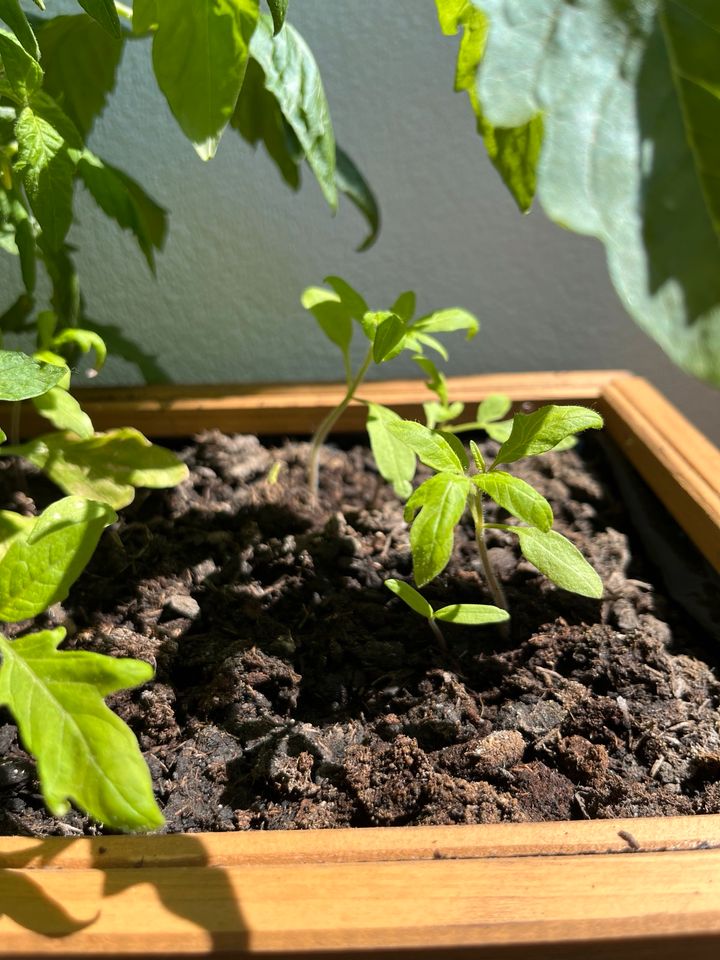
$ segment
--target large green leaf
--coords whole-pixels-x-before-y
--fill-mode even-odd
[[[479,94],[489,121],[496,125],[517,126],[543,111],[545,135],[538,175],[538,196],[549,218],[575,231],[597,237],[605,244],[611,278],[626,309],[677,363],[698,377],[720,385],[720,243],[717,224],[720,207],[720,157],[717,134],[720,124],[720,5],[712,0],[515,0],[477,0],[490,17],[490,36],[480,72]]]
[[[114,0],[78,0],[81,7],[108,33],[113,37],[119,38],[121,34],[121,29],[119,19]]]
[[[62,379],[66,372],[64,367],[38,362],[29,356],[17,351],[0,350],[0,401],[18,401],[39,396],[54,386]]]
[[[549,531],[553,522],[553,511],[548,501],[529,484],[521,479],[503,471],[492,471],[494,472],[475,474],[472,478],[473,483],[500,506],[516,517],[543,531]]]
[[[391,420],[387,424],[388,431],[414,451],[421,461],[435,470],[462,474],[467,467],[467,458],[456,449],[449,438],[414,421],[400,420],[396,422]]]
[[[581,595],[597,599],[603,596],[603,586],[601,579],[576,547],[567,539],[554,530],[544,531],[531,527],[516,526],[511,530],[518,535],[522,552],[525,557],[558,586]]]
[[[4,453],[26,457],[65,492],[100,501],[118,509],[133,501],[136,487],[163,488],[174,486],[188,476],[188,468],[172,452],[147,440],[140,432],[132,428],[121,428],[83,440],[61,433],[43,435],[23,445],[4,447]]]
[[[26,51],[36,60],[41,56],[34,33],[18,0],[0,0],[0,20],[6,23],[11,29]]]
[[[120,227],[131,231],[144,255],[151,270],[155,270],[154,254],[163,248],[167,230],[167,212],[153,200],[135,181],[122,171],[106,163],[86,149],[77,164],[77,172],[93,198],[106,215],[116,221]]]
[[[315,176],[328,202],[334,210],[337,204],[335,140],[329,110],[318,67],[310,50],[300,34],[288,22],[278,36],[273,36],[272,19],[267,15],[260,15],[250,46],[251,54],[263,70],[266,88],[275,98],[285,119],[292,129]]]
[[[408,521],[419,511],[412,524],[410,539],[413,561],[413,578],[420,588],[440,574],[451,558],[454,538],[454,530],[465,509],[470,483],[468,478],[452,473],[438,473],[419,486],[407,502],[404,515]]]
[[[603,419],[597,412],[587,407],[570,405],[546,405],[530,414],[516,414],[513,419],[511,432],[508,438],[502,445],[496,456],[495,463],[512,463],[524,457],[536,455],[549,451],[569,437],[587,429],[602,429]]]
[[[367,250],[374,244],[379,234],[381,223],[381,217],[378,201],[370,185],[350,156],[341,147],[336,145],[336,159],[335,180],[338,190],[346,196],[366,218],[369,225],[370,231],[364,240],[357,248],[358,253]]]
[[[11,711],[17,723],[23,744],[35,756],[42,793],[49,810],[58,817],[66,813],[71,801],[98,821],[117,830],[151,830],[162,825],[163,819],[153,796],[151,779],[133,733],[106,705],[103,698],[120,690],[147,682],[154,674],[149,663],[128,659],[119,659],[80,650],[58,651],[57,647],[66,635],[63,627],[9,641],[0,634],[0,702]]]
[[[43,79],[43,71],[36,59],[30,54],[25,49],[12,33],[0,29],[0,61],[4,69],[5,76],[14,97],[20,103],[26,103],[41,86]]]
[[[77,400],[63,388],[58,386],[33,399],[33,403],[39,414],[49,420],[56,429],[71,432],[83,439],[87,439],[93,436],[93,426],[89,417],[81,408]]]
[[[54,603],[63,600],[92,555],[103,529],[117,518],[114,511],[105,504],[86,500],[80,497],[67,497],[53,503],[18,536],[12,542],[0,562],[0,620],[16,622],[38,615]]]
[[[158,14],[157,16],[158,0],[133,0],[132,9],[132,28],[134,33],[139,34],[143,34],[153,29],[157,26]]]
[[[68,129],[61,112],[53,105],[44,99],[22,109],[16,124],[16,133],[18,144],[18,168],[22,173],[25,189],[32,209],[42,229],[44,242],[54,251],[61,247],[72,220],[73,180],[76,166],[69,149],[77,144],[67,139]]]
[[[88,15],[82,14],[73,16],[59,16],[43,22],[38,34],[38,40],[42,54],[42,63],[45,74],[44,89],[62,104],[63,110],[85,137],[89,133],[95,120],[101,113],[114,86],[123,48],[123,41],[112,36]]]
[[[416,455],[411,449],[388,430],[388,423],[402,419],[395,412],[384,406],[368,402],[367,430],[373,455],[379,472],[384,479],[392,484],[396,495],[405,500],[412,492],[411,482],[415,474],[416,466]]]
[[[455,90],[467,92],[475,116],[478,133],[482,137],[490,159],[510,191],[522,212],[527,212],[532,204],[536,188],[536,173],[543,135],[542,116],[537,114],[518,126],[506,127],[494,127],[487,119],[476,87],[476,75],[484,54],[488,32],[488,20],[484,13],[469,0],[436,0],[440,25],[445,34],[454,36],[462,27],[455,77]]]
[[[157,27],[153,42],[153,62],[156,79],[176,119],[202,159],[209,159],[214,155],[223,132],[233,114],[247,66],[250,40],[258,22],[258,0],[163,0],[157,6]]]

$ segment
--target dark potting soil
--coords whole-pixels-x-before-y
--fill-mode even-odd
[[[586,600],[554,587],[520,556],[515,538],[499,530],[489,532],[490,553],[513,610],[509,637],[496,627],[443,626],[448,648],[441,650],[425,622],[382,586],[387,577],[410,579],[411,559],[402,506],[378,476],[369,453],[363,447],[329,448],[324,455],[320,507],[312,506],[305,485],[306,443],[262,446],[256,438],[209,432],[182,451],[192,476],[176,490],[141,493],[108,533],[66,602],[32,624],[13,625],[10,633],[62,623],[68,630],[66,646],[146,659],[157,667],[156,681],[109,701],[139,737],[170,832],[185,831],[495,822],[720,812],[720,685],[716,672],[719,645],[665,591],[660,573],[644,553],[609,472],[606,442],[587,437],[577,450],[549,454],[517,467],[553,504],[557,527],[583,551],[605,581],[603,601]],[[101,829],[76,812],[59,821],[45,813],[30,759],[22,750],[9,714],[0,714],[0,833],[76,835]],[[456,602],[488,602],[469,519],[462,520],[450,567],[423,592],[435,607]],[[5,497],[1,506],[31,512],[56,492],[29,470],[26,493]],[[2,479],[7,490],[17,489],[17,467],[7,462]]]

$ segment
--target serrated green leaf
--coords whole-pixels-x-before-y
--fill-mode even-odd
[[[478,470],[484,472],[486,468],[485,461],[482,453],[475,441],[471,440],[469,444],[474,463]]]
[[[407,502],[404,513],[405,519],[410,521],[415,513],[420,510],[412,523],[410,539],[413,562],[413,579],[420,588],[440,574],[449,561],[452,553],[455,528],[465,509],[470,483],[469,478],[452,473],[438,473],[418,487]]]
[[[26,457],[65,492],[100,501],[118,509],[133,501],[136,487],[163,488],[174,486],[187,477],[188,469],[171,451],[151,443],[139,432],[129,427],[98,434],[91,439],[80,440],[61,433],[44,435],[25,444],[4,448],[3,453]]]
[[[559,533],[552,530],[544,532],[534,527],[512,527],[519,538],[521,550],[525,558],[557,585],[565,589],[583,596],[598,599],[603,595],[603,585],[597,573],[573,544]]]
[[[416,422],[403,420],[388,423],[388,428],[391,433],[413,450],[421,461],[435,470],[462,474],[467,466],[467,457],[463,460],[452,446],[447,436],[441,435]]]
[[[402,419],[393,411],[378,404],[368,403],[367,430],[373,455],[380,475],[388,482],[392,483],[396,495],[402,499],[407,499],[412,492],[411,482],[416,472],[416,458],[414,452],[388,430],[388,423]]]
[[[356,248],[358,252],[364,252],[374,245],[380,231],[381,221],[380,208],[376,197],[367,180],[350,156],[340,147],[336,145],[336,158],[335,181],[338,190],[346,196],[365,217],[371,230],[364,241]]]
[[[416,590],[410,585],[405,582],[394,579],[389,579],[383,582],[385,586],[398,596],[415,612],[429,620],[433,619],[434,615],[433,609],[426,599]]]
[[[461,440],[450,431],[443,431],[442,427],[436,431],[439,436],[448,443],[455,453],[458,459],[462,465],[464,470],[468,470],[469,462],[465,448]]]
[[[546,405],[528,415],[520,413],[515,415],[510,436],[503,444],[497,454],[495,463],[512,463],[524,457],[540,454],[552,449],[567,437],[587,429],[602,429],[603,419],[597,412],[586,407]]]
[[[180,0],[164,0],[157,7],[157,28],[153,41],[153,64],[157,82],[182,130],[191,141],[201,158],[206,160],[214,156],[219,141],[234,111],[247,66],[250,42],[256,29],[259,13],[258,0]]]
[[[22,103],[27,103],[36,91],[42,86],[43,76],[43,71],[36,59],[32,57],[13,34],[0,28],[0,57],[7,81],[17,102]]]
[[[138,34],[144,34],[156,28],[158,20],[157,9],[157,4],[158,0],[133,0],[132,11],[132,25],[133,33]]]
[[[507,611],[493,605],[471,604],[455,604],[443,607],[435,612],[436,619],[462,625],[478,625],[504,622],[510,619]]]
[[[416,294],[412,291],[405,291],[399,295],[395,302],[390,309],[394,313],[402,319],[407,322],[411,321],[416,309]]]
[[[377,365],[395,356],[402,347],[402,342],[405,332],[405,323],[394,314],[390,314],[378,324],[373,341],[373,360]]]
[[[40,57],[40,53],[34,33],[18,0],[0,0],[0,19],[8,25],[29,55],[37,61]]]
[[[33,211],[42,229],[44,241],[51,249],[58,249],[62,244],[72,221],[73,180],[76,165],[70,155],[66,139],[53,123],[35,109],[28,106],[21,111],[16,124],[16,134],[18,142],[18,167],[21,171],[26,192]]]
[[[500,420],[507,415],[512,406],[512,401],[506,395],[500,394],[491,394],[481,402],[477,409],[476,422],[483,427],[488,423]]]
[[[309,287],[302,293],[301,302],[304,308],[311,312],[326,336],[346,354],[352,339],[353,331],[352,319],[347,307],[340,299],[338,294],[320,287]]]
[[[273,36],[272,20],[269,16],[260,15],[250,46],[251,54],[263,70],[266,88],[273,94],[286,120],[292,129],[327,201],[334,210],[337,205],[336,170],[336,149],[329,108],[316,62],[306,43],[289,22],[277,36]]]
[[[119,19],[114,0],[78,0],[78,2],[91,18],[96,21],[111,36],[117,38],[121,37],[121,29]]]
[[[89,134],[97,117],[101,114],[115,85],[117,72],[123,49],[123,42],[110,34],[92,18],[84,14],[70,16],[59,16],[43,22],[38,33],[38,40],[42,55],[42,63],[45,73],[44,90],[61,103],[66,114],[84,136]]]
[[[86,500],[80,497],[67,497],[52,504],[19,536],[14,539],[0,562],[0,620],[15,622],[38,615],[53,604],[65,598],[72,584],[83,570],[94,550],[104,528],[116,519],[114,511],[104,504]]]
[[[527,212],[532,204],[536,187],[536,173],[542,142],[543,131],[542,118],[539,114],[530,117],[526,123],[510,127],[494,127],[487,119],[476,85],[476,75],[484,55],[488,33],[488,20],[483,11],[469,0],[436,0],[440,25],[445,34],[454,36],[462,27],[462,35],[458,52],[455,80],[455,91],[467,93],[475,116],[478,134],[482,137],[490,159],[511,193],[522,212]]]
[[[103,698],[114,692],[146,682],[153,677],[152,666],[141,661],[114,658],[81,650],[57,651],[65,635],[63,627],[10,641],[0,635],[0,702],[11,711],[17,723],[23,745],[35,756],[43,796],[50,811],[58,817],[66,813],[71,801],[98,821],[114,829],[129,831],[154,829],[162,825],[163,819],[153,796],[151,779],[133,733],[106,705]]]
[[[54,387],[45,393],[33,399],[33,403],[39,414],[51,422],[56,429],[70,432],[83,439],[87,439],[93,436],[93,425],[89,417],[81,408],[77,400],[62,387]]]
[[[525,481],[506,472],[494,471],[489,473],[481,473],[472,477],[472,482],[500,506],[514,516],[543,531],[549,531],[554,520],[552,509],[547,500]]]
[[[345,306],[350,316],[356,320],[361,321],[363,316],[368,310],[368,306],[365,300],[360,293],[356,290],[346,281],[338,276],[330,275],[325,278],[324,282],[332,288]]]
[[[167,212],[156,203],[138,184],[122,171],[108,164],[86,150],[78,161],[77,172],[93,198],[106,215],[116,221],[119,226],[132,232],[151,270],[155,271],[154,253],[163,247],[167,230]]]
[[[521,123],[538,110],[544,111],[545,137],[539,169],[538,196],[547,215],[565,228],[601,239],[606,248],[610,277],[626,309],[678,364],[696,376],[720,385],[720,162],[716,132],[720,124],[720,6],[710,0],[645,0],[641,3],[605,0],[481,0],[493,26],[480,73],[479,92],[489,120],[500,125]]]
[[[17,401],[37,397],[56,385],[65,374],[64,368],[36,361],[32,358],[18,351],[0,350],[0,400]]]
[[[461,308],[449,308],[436,311],[417,320],[410,328],[411,332],[419,332],[426,334],[464,330],[467,332],[466,339],[470,340],[478,333],[480,324],[477,318],[470,312]]]

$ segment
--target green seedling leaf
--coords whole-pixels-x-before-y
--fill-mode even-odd
[[[413,578],[420,588],[440,574],[450,560],[454,539],[454,530],[464,511],[470,486],[469,478],[453,473],[438,473],[418,487],[407,502],[404,513],[406,521],[412,521],[410,540],[413,559]]]
[[[42,86],[43,72],[38,62],[10,32],[0,29],[0,59],[4,68],[5,77],[10,86],[14,99],[20,103],[27,103],[34,93]]]
[[[117,38],[121,37],[121,29],[119,19],[114,0],[78,0],[79,4],[87,13],[91,17],[111,36]]]
[[[508,440],[512,432],[513,424],[513,420],[506,420],[483,424],[483,428],[491,439],[501,444]]]
[[[388,430],[398,439],[411,448],[423,463],[438,471],[443,471],[462,475],[467,467],[467,458],[462,450],[462,458],[456,448],[449,439],[449,435],[443,435],[413,421],[400,420],[388,422]]]
[[[335,180],[337,189],[347,197],[367,220],[370,230],[364,241],[356,248],[357,252],[364,252],[374,245],[380,230],[381,220],[380,211],[377,199],[368,182],[350,156],[340,147],[336,145],[336,157]]]
[[[155,252],[163,248],[167,230],[167,213],[135,181],[122,171],[106,163],[86,149],[78,161],[77,171],[82,181],[99,207],[122,228],[132,232],[152,272],[155,272]]]
[[[398,596],[415,612],[429,620],[434,619],[434,613],[432,608],[428,601],[416,590],[410,585],[403,581],[399,581],[395,579],[389,579],[384,582],[385,586]]]
[[[417,355],[412,358],[421,368],[428,378],[427,387],[437,395],[443,407],[448,407],[449,403],[449,398],[446,378],[437,368],[434,362],[428,358],[421,355]]]
[[[479,471],[484,472],[486,468],[485,461],[481,451],[477,444],[471,439],[469,444],[472,456],[476,467]]]
[[[76,346],[84,355],[94,350],[95,356],[94,371],[99,372],[104,365],[107,355],[107,348],[105,342],[99,334],[94,331],[74,327],[65,329],[51,339],[51,347],[57,350],[67,345]]]
[[[522,552],[526,559],[537,567],[539,571],[560,587],[583,596],[598,599],[602,597],[603,587],[600,577],[575,546],[558,532],[551,530],[545,532],[531,527],[513,527],[512,532],[518,535]]]
[[[367,311],[362,317],[360,321],[361,326],[366,337],[371,343],[374,341],[377,328],[382,321],[393,315],[390,311]]]
[[[510,619],[507,611],[493,605],[471,604],[455,604],[441,608],[435,612],[435,618],[447,622],[463,625],[478,625],[504,622]]]
[[[602,417],[596,411],[580,406],[563,406],[547,405],[528,415],[520,413],[515,415],[510,436],[502,445],[496,457],[495,463],[512,463],[524,457],[540,454],[552,449],[568,437],[587,429],[601,429],[603,425]]]
[[[36,61],[40,59],[40,53],[34,33],[18,0],[0,0],[0,19],[8,25],[29,55]]]
[[[164,0],[157,7],[157,27],[153,41],[153,64],[157,82],[182,130],[191,141],[200,157],[206,161],[214,156],[220,139],[234,111],[247,66],[251,40],[258,24],[259,6],[257,0]]]
[[[154,30],[157,26],[158,19],[157,10],[158,0],[133,0],[132,9],[132,25],[133,33],[138,34],[144,34]]]
[[[11,511],[0,511],[0,563],[13,542],[20,537],[26,537],[35,522],[36,518],[21,515]]]
[[[92,422],[87,414],[81,408],[77,400],[62,387],[54,387],[45,393],[33,399],[33,403],[38,412],[53,424],[58,430],[69,431],[83,439],[87,439],[93,436],[94,431]]]
[[[480,403],[477,410],[476,421],[480,426],[485,427],[488,423],[501,420],[505,417],[512,407],[512,402],[509,397],[502,394],[491,394]]]
[[[529,484],[523,480],[503,471],[493,471],[472,476],[472,482],[500,506],[519,519],[545,532],[551,529],[553,522],[553,513],[549,502]]]
[[[462,28],[455,75],[455,91],[467,93],[476,119],[477,132],[482,137],[489,157],[522,212],[527,212],[532,204],[536,187],[536,175],[543,135],[542,115],[538,112],[529,116],[527,122],[513,126],[506,124],[494,126],[487,119],[477,88],[477,74],[484,55],[488,37],[489,22],[485,13],[469,0],[435,0],[441,28],[446,35],[454,35]]]
[[[463,330],[467,331],[466,339],[470,340],[479,332],[479,320],[468,311],[461,308],[448,308],[430,314],[416,321],[410,329],[414,333],[420,332],[426,334]]]
[[[324,280],[335,292],[347,310],[348,314],[354,319],[360,321],[368,310],[368,306],[365,300],[348,282],[337,276],[328,276]]]
[[[17,351],[0,350],[0,400],[9,401],[19,401],[39,396],[57,384],[65,375],[67,369],[51,364],[38,362],[29,356]]]
[[[271,12],[275,36],[279,33],[284,24],[286,16],[288,4],[288,0],[267,0],[268,6]]]
[[[394,314],[390,314],[378,324],[373,341],[373,361],[378,364],[393,358],[402,348],[402,342],[406,329],[403,321]]]
[[[422,349],[422,345],[428,347],[434,350],[447,362],[449,359],[449,355],[443,344],[434,337],[428,334],[417,332],[412,327],[412,349]]]
[[[423,408],[426,420],[426,426],[430,429],[434,429],[440,423],[444,423],[455,419],[464,411],[464,404],[460,402],[453,403],[446,407],[435,401],[423,403]]]
[[[273,36],[272,20],[269,16],[260,15],[250,46],[251,54],[263,70],[266,88],[275,98],[285,119],[294,133],[327,201],[334,210],[337,205],[336,168],[336,145],[329,110],[318,67],[306,43],[289,22],[277,36]]]
[[[97,500],[118,509],[133,501],[136,487],[163,488],[174,486],[188,476],[188,469],[171,451],[151,443],[139,432],[129,427],[95,435],[87,440],[77,439],[67,434],[47,434],[22,445],[5,448],[4,452],[26,457],[65,492]]]
[[[351,343],[353,332],[352,317],[348,309],[347,304],[342,302],[338,294],[320,287],[309,287],[302,293],[301,302],[304,308],[312,313],[326,336],[346,354]]]
[[[50,812],[59,817],[67,812],[71,801],[98,821],[119,831],[152,830],[162,825],[163,819],[153,796],[151,779],[133,732],[105,705],[103,697],[149,681],[153,675],[152,666],[140,661],[116,658],[79,650],[57,651],[65,635],[63,627],[10,640],[0,635],[0,702],[11,711],[17,723],[23,745],[35,756],[43,796]]]
[[[388,482],[392,483],[396,495],[402,499],[407,499],[412,493],[411,482],[415,474],[416,466],[416,458],[414,452],[389,431],[388,424],[402,419],[389,408],[368,402],[367,430],[373,455],[380,475]]]
[[[415,312],[416,306],[416,294],[412,291],[405,291],[399,295],[397,299],[391,308],[391,311],[407,323],[411,320]]]
[[[85,500],[80,497],[68,497],[53,503],[19,535],[15,536],[0,563],[0,620],[16,622],[38,615],[54,603],[63,600],[92,555],[103,529],[116,519],[114,511],[104,504]]]

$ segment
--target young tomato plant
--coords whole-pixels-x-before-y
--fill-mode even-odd
[[[385,586],[398,596],[414,611],[425,618],[441,648],[446,649],[445,639],[438,625],[437,620],[464,625],[479,625],[505,622],[510,618],[507,611],[496,606],[480,604],[458,604],[448,605],[434,611],[432,605],[408,583],[392,579],[385,580]]]
[[[323,331],[342,353],[346,385],[346,391],[341,401],[321,422],[312,439],[308,468],[308,483],[313,496],[317,498],[319,475],[319,456],[321,448],[331,430],[346,408],[354,401],[364,402],[368,409],[367,427],[372,450],[381,476],[393,485],[397,494],[405,499],[410,493],[416,466],[415,452],[389,431],[391,425],[401,418],[387,407],[361,400],[357,392],[372,364],[380,365],[393,359],[406,350],[411,352],[415,360],[427,360],[426,372],[436,367],[424,356],[424,349],[433,349],[447,361],[447,353],[443,345],[433,334],[465,330],[467,339],[471,339],[479,331],[479,322],[472,314],[462,308],[450,308],[430,313],[413,321],[416,298],[412,290],[402,293],[388,311],[371,311],[363,297],[341,278],[330,276],[325,281],[332,289],[313,287],[306,289],[302,297],[302,305],[312,313]],[[355,323],[359,325],[369,344],[364,357],[357,368],[353,368],[350,351]]]
[[[454,539],[454,530],[468,505],[473,519],[480,558],[489,589],[497,606],[507,609],[506,598],[490,562],[485,542],[485,529],[501,529],[517,536],[524,556],[558,586],[587,597],[600,598],[603,590],[601,579],[572,543],[552,528],[553,512],[547,500],[528,483],[500,468],[526,457],[541,454],[553,449],[582,430],[602,428],[602,418],[594,411],[585,407],[549,405],[529,414],[518,414],[513,418],[511,432],[488,467],[476,443],[470,443],[475,472],[469,472],[469,462],[462,443],[454,435],[430,429],[416,422],[400,420],[388,424],[390,432],[413,450],[419,459],[436,472],[413,492],[406,504],[405,519],[412,524],[410,539],[415,583],[421,587],[439,575],[450,560]],[[483,499],[486,495],[523,524],[487,523],[484,516]]]

